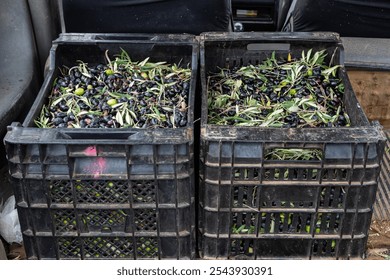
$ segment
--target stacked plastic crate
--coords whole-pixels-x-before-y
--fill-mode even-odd
[[[50,59],[50,70],[31,110],[23,125],[12,124],[5,139],[10,172],[14,187],[27,256],[31,259],[105,259],[117,258],[140,259],[190,259],[195,257],[195,235],[193,131],[193,108],[198,58],[198,45],[192,36],[181,35],[159,36],[149,35],[65,34],[53,43]],[[188,100],[188,125],[181,128],[128,128],[124,129],[62,128],[37,128],[33,122],[39,115],[43,105],[47,103],[51,88],[62,66],[72,66],[79,60],[92,64],[105,63],[105,51],[113,55],[124,49],[136,61],[142,61],[148,57],[152,60],[184,65],[191,68],[190,92]]]
[[[354,94],[343,66],[343,47],[337,34],[325,33],[256,33],[222,34],[215,33],[202,35],[200,50],[202,92],[201,157],[200,178],[199,247],[202,257],[209,259],[232,258],[256,259],[283,258],[309,259],[322,258],[338,259],[363,258],[377,186],[385,139],[380,127],[369,123]],[[280,128],[221,125],[209,124],[207,76],[225,69],[258,64],[268,57],[298,57],[309,50],[316,51],[326,50],[328,64],[333,65],[339,64],[338,75],[342,80],[344,88],[344,103],[351,120],[351,127],[307,128]],[[279,149],[287,150],[298,149],[317,152],[319,156],[308,159],[298,160],[268,158],[267,155]]]

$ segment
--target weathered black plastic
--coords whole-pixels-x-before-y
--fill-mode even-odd
[[[194,1],[188,0],[140,0],[135,1],[111,0],[108,2],[105,0],[86,0],[82,1],[62,0],[64,16],[65,27],[68,32],[95,32],[116,33],[133,32],[149,33],[153,32],[166,33],[178,33],[176,34],[188,33],[197,35],[202,32],[215,31],[231,31],[231,0],[213,0],[215,1],[203,0]],[[81,17],[77,16],[80,14],[84,15]]]
[[[360,258],[364,256],[367,234],[372,215],[385,140],[381,127],[377,124],[370,124],[358,103],[343,66],[338,70],[345,87],[345,105],[353,126],[344,128],[311,128],[297,129],[220,126],[207,124],[207,75],[221,67],[258,63],[275,51],[276,55],[299,57],[302,51],[327,49],[327,63],[343,65],[343,47],[337,34],[329,33],[206,33],[201,35],[200,48],[202,95],[202,106],[200,172],[199,246],[202,257],[207,259],[246,258],[251,259],[286,258],[309,259],[321,258],[338,259]],[[320,150],[323,156],[322,160],[293,161],[289,160],[267,160],[264,156],[268,150],[276,148],[303,148]],[[245,228],[244,232],[235,230],[240,227]]]
[[[345,64],[347,68],[353,68],[371,70],[390,70],[390,39],[386,38],[370,38],[348,37],[342,37],[342,42],[345,49]]]
[[[51,52],[49,72],[33,106],[23,124],[13,123],[4,140],[28,259],[88,259],[92,258],[105,259],[116,258],[139,259],[191,259],[195,257],[194,163],[193,109],[198,61],[198,45],[193,36],[184,35],[100,34],[64,34],[54,42]],[[47,100],[54,80],[59,72],[58,68],[64,65],[74,65],[78,59],[91,64],[104,62],[104,53],[107,49],[113,55],[120,52],[120,48],[126,50],[134,61],[149,58],[155,61],[164,61],[190,67],[192,71],[190,89],[187,127],[175,129],[45,129],[34,127],[34,120]]]

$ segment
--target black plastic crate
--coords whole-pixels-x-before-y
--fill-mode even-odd
[[[184,35],[100,34],[63,34],[53,44],[50,57],[50,68],[40,92],[23,125],[16,123],[10,126],[4,140],[27,254],[28,259],[88,259],[92,258],[105,259],[115,258],[138,259],[191,259],[195,257],[194,159],[193,112],[198,60],[198,44],[193,36]],[[149,57],[151,61],[163,61],[191,67],[191,75],[188,116],[188,126],[181,128],[119,129],[65,128],[45,129],[34,127],[34,120],[47,100],[54,80],[59,72],[59,67],[75,65],[79,59],[91,65],[105,62],[105,51],[114,54],[120,53],[122,48],[137,62]]]
[[[220,126],[208,124],[207,93],[207,75],[223,68],[259,63],[275,51],[276,57],[283,56],[299,57],[302,51],[327,49],[327,63],[343,65],[343,47],[337,34],[329,33],[242,33],[236,34],[206,33],[201,36],[200,54],[202,91],[202,108],[200,170],[199,248],[203,258],[210,259],[244,258],[251,259],[287,258],[308,259],[322,258],[339,259],[363,258],[377,187],[385,140],[381,127],[375,123],[369,123],[354,94],[344,67],[339,67],[338,74],[345,86],[344,104],[351,121],[351,127],[335,128],[276,128]],[[321,159],[303,160],[268,160],[265,155],[276,149],[304,149],[315,150],[321,154]]]
[[[193,249],[189,245],[192,241],[190,236],[173,236],[169,237],[141,236],[135,237],[106,235],[101,234],[99,235],[77,236],[28,236],[24,236],[24,239],[26,251],[31,252],[35,255],[43,255],[42,259],[51,259],[56,258],[64,260],[69,259],[126,259],[130,258],[135,259],[159,259],[180,256],[180,252],[185,252]],[[187,258],[184,254],[183,258]]]

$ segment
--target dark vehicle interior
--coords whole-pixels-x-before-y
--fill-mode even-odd
[[[385,129],[390,129],[389,83],[390,79],[390,2],[383,0],[356,1],[342,0],[319,1],[305,0],[202,0],[197,1],[185,0],[83,0],[41,0],[3,0],[0,4],[0,61],[3,65],[0,69],[0,137],[4,138],[8,126],[13,122],[22,122],[37,95],[45,77],[45,67],[52,43],[61,33],[186,33],[198,35],[204,32],[287,32],[326,31],[339,33],[345,49],[345,65],[356,92],[370,120],[378,120]],[[374,216],[383,219],[390,219],[389,199],[389,187],[383,180],[383,190],[378,196]],[[5,150],[2,144],[0,148],[1,177],[0,182],[0,201],[13,194],[8,182]]]

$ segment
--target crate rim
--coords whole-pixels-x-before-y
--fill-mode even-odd
[[[146,39],[151,42],[183,44],[193,43],[197,44],[197,36],[185,33],[179,34],[148,33],[79,33],[76,32],[72,33],[60,33],[58,37],[53,41],[53,45],[72,43],[96,43],[104,41],[104,43],[114,43],[135,42],[137,41],[141,42],[145,42]]]
[[[201,124],[201,141],[226,141],[233,142],[238,141],[251,143],[255,142],[272,143],[294,143],[298,144],[303,142],[307,144],[311,143],[324,144],[329,143],[348,144],[371,143],[386,142],[386,137],[381,126],[375,122],[371,126],[363,127],[337,128],[282,128],[260,127],[247,127],[225,126],[206,124]]]
[[[163,144],[177,145],[189,143],[193,143],[194,140],[192,127],[171,129],[161,128],[156,129],[140,128],[125,128],[107,129],[93,128],[83,129],[61,128],[47,128],[25,127],[17,121],[6,127],[8,131],[4,139],[4,143],[17,144],[46,144],[53,145],[57,144],[64,145],[90,145],[90,146],[102,144],[118,145],[122,146],[127,145],[141,144],[148,145],[165,145]],[[94,135],[129,136],[124,138],[122,137],[93,138]],[[70,135],[74,133],[77,135],[83,135],[89,138],[78,137],[72,138]],[[165,132],[169,131],[169,135]]]
[[[300,41],[303,39],[309,41],[331,42],[335,42],[342,43],[339,33],[333,32],[238,32],[234,33],[230,32],[205,32],[200,34],[200,44],[201,48],[204,47],[205,41],[226,41],[226,39],[231,40],[253,40],[255,41],[263,39],[279,41],[283,41],[287,40],[292,41]]]

